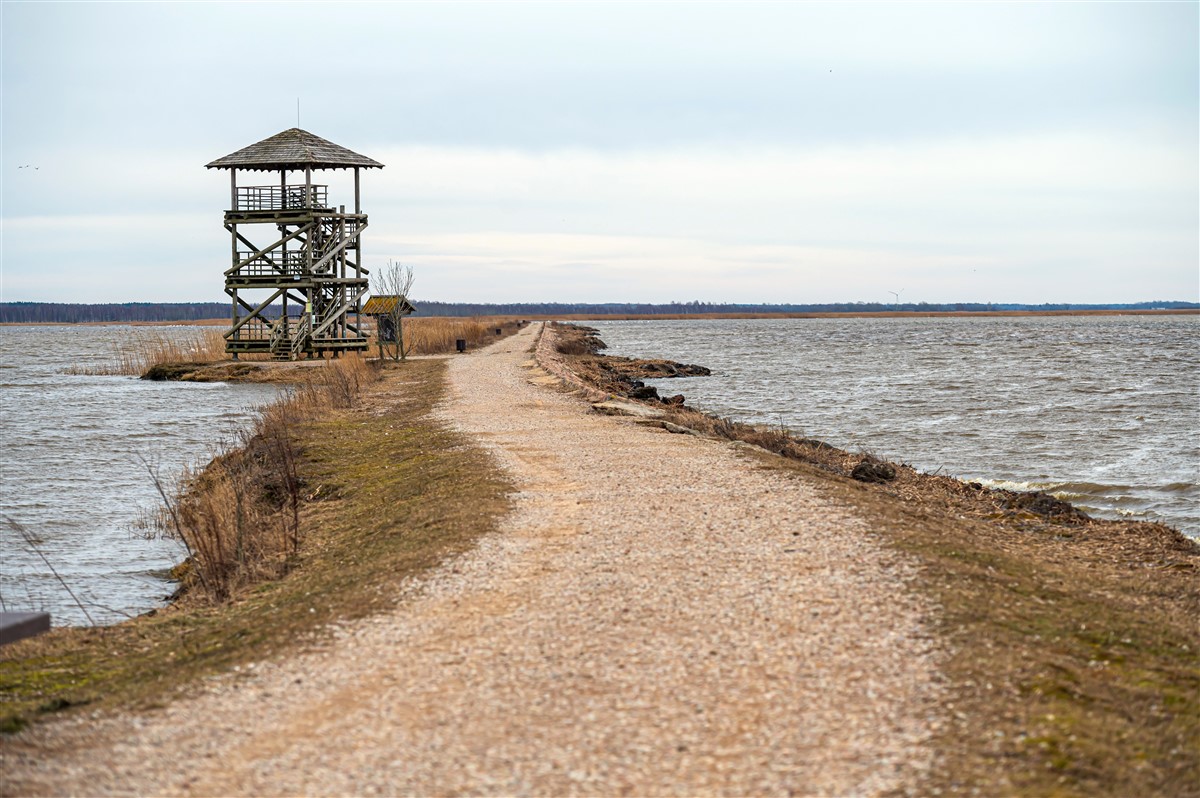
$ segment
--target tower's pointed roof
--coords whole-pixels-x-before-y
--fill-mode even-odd
[[[205,168],[258,170],[303,169],[328,169],[362,167],[367,168],[382,168],[383,164],[299,128],[292,128],[208,163]]]

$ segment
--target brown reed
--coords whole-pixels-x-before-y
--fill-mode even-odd
[[[225,342],[220,329],[201,329],[184,336],[168,336],[160,332],[147,333],[139,329],[130,339],[114,347],[112,359],[108,362],[96,365],[74,365],[66,369],[65,373],[73,375],[117,375],[140,376],[154,366],[167,363],[211,362],[226,359]]]
[[[497,340],[496,328],[510,334],[521,325],[515,319],[500,317],[474,317],[466,318],[444,317],[417,317],[404,320],[404,333],[406,340],[412,344],[409,354],[424,355],[443,354],[455,351],[457,340],[465,340],[469,349]]]
[[[166,507],[161,532],[182,542],[189,554],[182,576],[182,590],[221,602],[246,585],[286,574],[301,544],[300,508],[304,483],[298,474],[298,441],[303,427],[332,408],[354,407],[365,387],[379,378],[378,366],[357,355],[332,360],[312,370],[307,379],[279,401],[261,409],[254,423],[241,434],[238,448],[214,459],[202,468],[185,471],[178,489],[171,493],[158,484]]]

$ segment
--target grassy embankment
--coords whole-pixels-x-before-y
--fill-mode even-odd
[[[879,541],[914,556],[922,567],[921,588],[942,608],[935,625],[950,648],[943,669],[949,685],[948,728],[937,737],[938,763],[923,793],[1091,796],[1198,795],[1200,784],[1200,547],[1175,531],[1156,524],[1094,520],[1049,496],[989,489],[893,464],[895,478],[870,485],[849,478],[854,468],[866,458],[775,428],[756,428],[708,416],[692,409],[663,407],[670,422],[713,436],[752,443],[763,466],[799,476],[863,516]],[[618,359],[597,356],[593,347],[569,331],[558,347],[570,368],[606,393],[625,394],[630,385]]]
[[[65,628],[0,649],[0,728],[10,733],[39,718],[74,707],[154,706],[202,676],[272,655],[320,637],[328,624],[381,611],[393,605],[400,582],[471,546],[507,508],[507,486],[485,453],[428,416],[444,389],[445,361],[433,359],[378,366],[352,356],[316,368],[290,401],[268,408],[242,448],[218,459],[190,479],[183,493],[172,497],[163,521],[184,538],[192,555],[182,577],[187,590],[174,606],[112,627]]]

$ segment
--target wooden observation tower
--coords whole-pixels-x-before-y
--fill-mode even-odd
[[[362,262],[361,234],[368,224],[360,202],[360,170],[384,165],[298,128],[292,128],[207,164],[208,169],[229,169],[231,178],[230,209],[225,212],[224,223],[232,238],[232,266],[225,271],[225,289],[232,299],[231,328],[225,332],[226,350],[236,359],[240,353],[270,353],[281,361],[368,348],[368,340],[360,325],[360,302],[368,287],[368,273]],[[353,169],[354,211],[330,204],[327,185],[313,184],[313,172],[330,169]],[[278,182],[268,185],[238,186],[237,171],[278,172]],[[303,173],[303,182],[289,183],[289,173]],[[283,310],[278,316],[267,316],[276,302]],[[301,312],[297,319],[289,318],[289,306]]]

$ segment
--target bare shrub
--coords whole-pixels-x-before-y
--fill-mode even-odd
[[[322,394],[315,404],[339,408],[348,408],[354,406],[363,387],[378,378],[378,367],[368,362],[362,355],[355,353],[331,361],[315,375],[314,379],[308,381],[305,386]]]
[[[377,296],[392,296],[395,300],[390,309],[380,317],[380,322],[387,320],[395,336],[395,340],[389,345],[385,345],[377,330],[377,345],[381,358],[386,351],[395,360],[404,360],[412,349],[412,340],[406,341],[405,330],[405,318],[411,310],[409,297],[415,278],[412,266],[389,260],[387,266],[376,273],[373,279],[373,291]]]
[[[164,505],[163,532],[182,542],[189,554],[182,587],[215,602],[227,599],[241,587],[285,574],[303,541],[300,514],[304,484],[300,472],[299,440],[303,426],[317,419],[332,408],[354,407],[366,385],[378,378],[378,368],[360,356],[349,356],[330,361],[312,372],[309,379],[284,398],[261,409],[254,423],[241,434],[238,448],[216,458],[201,469],[184,471],[178,490],[168,491],[156,480]]]

